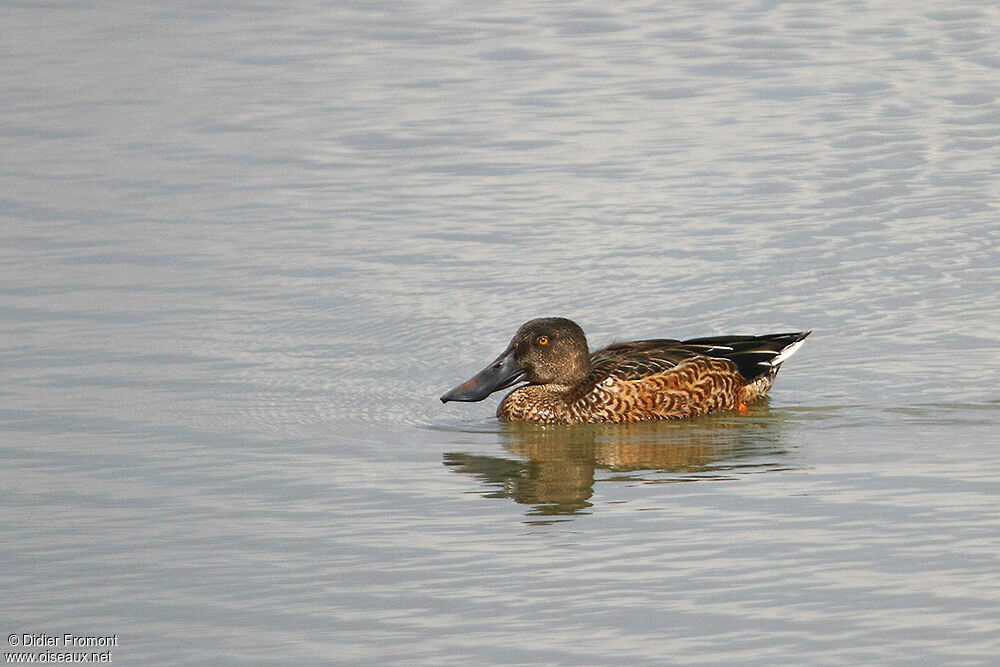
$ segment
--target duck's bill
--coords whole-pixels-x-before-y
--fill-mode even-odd
[[[508,350],[488,366],[473,377],[440,397],[441,402],[456,401],[474,402],[483,400],[493,392],[510,387],[518,382],[525,372],[516,363],[513,350]]]

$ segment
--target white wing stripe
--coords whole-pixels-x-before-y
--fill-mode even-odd
[[[786,347],[775,357],[768,362],[768,365],[775,367],[794,354],[805,340],[800,340]]]

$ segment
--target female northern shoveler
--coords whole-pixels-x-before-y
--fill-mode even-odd
[[[481,401],[490,394],[523,381],[528,383],[506,395],[496,413],[501,420],[568,424],[686,418],[721,410],[746,410],[746,406],[766,395],[782,362],[792,355],[811,331],[753,336],[718,336],[685,340],[659,339],[613,344],[590,355],[583,329],[566,318],[540,318],[529,321],[518,330],[507,349],[484,370],[441,397],[441,401]]]

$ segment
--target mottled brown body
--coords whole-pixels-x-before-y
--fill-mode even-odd
[[[688,418],[716,411],[737,409],[740,404],[748,405],[764,396],[772,383],[773,373],[750,384],[737,372],[735,364],[728,360],[700,357],[686,361],[671,369],[632,380],[609,376],[578,397],[574,396],[574,387],[562,385],[530,385],[516,389],[505,397],[498,408],[497,416],[504,421],[529,421],[541,423],[560,424],[611,422],[615,423]]]
[[[479,374],[442,396],[441,401],[480,401],[492,392],[523,382],[528,383],[510,392],[500,404],[496,416],[505,421],[526,421],[547,424],[615,423],[687,418],[723,410],[742,410],[766,395],[782,362],[794,353],[809,332],[782,333],[759,336],[718,336],[683,340],[657,339],[614,344],[589,355],[585,335],[578,325],[563,318],[541,318],[528,322],[518,330],[507,349]]]

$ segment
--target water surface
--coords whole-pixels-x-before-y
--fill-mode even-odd
[[[310,3],[289,7],[265,1],[203,7],[181,4],[128,8],[23,2],[0,8],[0,84],[4,92],[0,139],[0,351],[3,629],[10,633],[118,634],[115,660],[142,663],[266,660],[318,662],[990,662],[1000,649],[1000,443],[996,389],[1000,358],[1000,105],[1000,16],[986,1],[911,8],[867,3],[562,4],[558,6]],[[631,338],[815,330],[779,375],[770,401],[747,412],[676,423],[548,429],[503,426],[492,417],[498,399],[442,407],[436,397],[497,356],[521,322],[542,315],[569,316],[585,327],[593,347]]]

